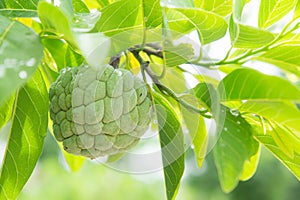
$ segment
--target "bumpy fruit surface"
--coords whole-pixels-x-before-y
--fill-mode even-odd
[[[53,121],[53,131],[57,140],[63,142],[64,149],[68,152],[76,155],[80,155],[92,158],[122,153],[134,146],[145,132],[148,128],[151,116],[151,102],[148,96],[148,91],[143,82],[126,69],[115,69],[109,65],[107,66],[97,69],[87,66],[65,69],[61,71],[59,76],[55,82],[51,85],[49,93],[50,103],[50,116]]]

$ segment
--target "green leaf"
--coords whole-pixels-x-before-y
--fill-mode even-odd
[[[184,73],[183,75],[182,71],[177,68],[166,68],[165,70],[165,74],[161,80],[162,83],[177,93],[181,93],[185,91],[186,91],[187,87],[186,86],[186,82],[184,78]],[[162,72],[163,65],[155,64],[151,64],[150,66],[153,71],[157,74],[162,74],[161,70]]]
[[[271,135],[273,139],[278,146],[285,154],[291,158],[295,157],[294,156],[294,152],[300,154],[300,139],[299,135],[296,135],[287,128],[277,123],[270,120],[269,119],[269,123],[271,127],[271,130],[269,130],[268,129],[269,135]]]
[[[169,102],[160,95],[154,92],[154,98],[159,130],[159,134],[162,153],[162,158],[164,169],[165,184],[166,186],[167,199],[170,200],[175,199],[179,188],[180,183],[184,170],[184,157],[185,151],[184,147],[183,134],[181,127],[180,122],[175,112]]]
[[[300,182],[300,164],[299,166],[300,160],[300,154],[294,154],[296,155],[292,158],[290,158],[286,155],[283,152],[278,146],[271,136],[269,135],[264,135],[263,134],[255,136],[257,140],[261,143],[270,151],[287,167],[297,178]]]
[[[240,115],[233,114],[228,108],[224,107],[224,109],[226,116],[224,124],[221,128],[221,134],[219,139],[217,143],[214,148],[214,154],[215,162],[217,169],[221,185],[224,192],[229,192],[233,190],[237,185],[242,176],[245,163],[247,161],[256,154],[258,147],[258,143],[253,139],[252,134],[252,130],[250,124]]]
[[[240,107],[240,111],[252,113],[261,116],[270,121],[275,122],[280,125],[285,127],[296,135],[300,138],[300,129],[299,125],[300,121],[300,111],[295,107],[290,105],[290,104],[282,102],[277,102],[257,101],[248,101]]]
[[[37,67],[43,56],[43,48],[40,42],[39,38],[31,29],[20,23],[16,21],[11,20],[5,17],[0,15],[0,50],[1,48],[0,59],[0,104],[11,95],[15,92],[15,90],[27,81],[32,75],[35,71]]]
[[[87,13],[89,13],[90,12],[88,8],[85,3],[81,0],[72,0],[72,4],[74,9],[74,12]]]
[[[247,120],[259,130],[254,132],[255,133],[254,137],[270,151],[276,156],[278,160],[284,164],[300,181],[300,153],[299,138],[295,137],[294,133],[285,127],[273,121],[269,120],[267,122],[269,123],[263,123],[258,118],[252,117],[247,116]],[[284,140],[284,144],[280,142]]]
[[[232,0],[216,0],[212,1],[208,0],[196,0],[195,3],[198,8],[201,8],[205,10],[210,11],[222,16],[226,16],[232,12]]]
[[[300,0],[297,0],[297,3],[295,8],[294,15],[293,19],[297,19],[300,18]]]
[[[191,44],[183,43],[181,43],[177,45],[172,44],[172,42],[166,41],[164,47],[164,53],[167,67],[172,67],[176,66],[176,67],[181,64],[184,64],[190,61],[195,57],[194,52],[194,50]]]
[[[300,43],[295,41],[290,41],[292,42],[289,42],[273,48],[269,50],[261,55],[254,57],[253,59],[259,60],[273,64],[285,70],[300,76],[300,53],[299,55],[300,47]]]
[[[37,5],[39,1],[40,0],[30,0],[32,1],[24,0],[20,0],[16,1],[10,0],[1,0],[0,5],[0,15],[4,16],[13,17],[37,17]]]
[[[248,3],[248,0],[247,0],[234,0],[233,7],[233,15],[234,19],[238,20],[239,21],[241,20],[242,14],[243,9],[247,1]]]
[[[161,6],[173,8],[175,7],[178,8],[183,8],[194,7],[194,1],[192,0],[184,0],[186,1],[179,0],[171,0],[173,1],[167,0],[160,0],[161,4],[163,5]]]
[[[288,81],[275,76],[271,76],[263,74],[255,70],[247,68],[242,68],[234,71],[228,75],[220,82],[218,90],[221,96],[222,100],[249,100],[253,99],[260,100],[298,100],[300,97],[300,92],[297,87],[293,85]]]
[[[189,135],[192,141],[194,148],[193,148],[196,158],[199,168],[200,166],[201,168],[206,155],[206,151],[208,142],[208,137],[205,123],[204,118],[200,115],[189,111],[183,107],[182,106],[182,110],[181,110],[183,118],[189,132]],[[198,102],[197,104],[199,104],[199,100],[195,99],[195,97],[190,95],[187,95],[183,98],[187,101],[192,104],[193,103]]]
[[[0,181],[0,199],[16,199],[18,195],[30,176],[38,160],[43,148],[44,139],[47,130],[48,110],[48,93],[39,70],[37,70],[33,77],[28,81],[26,85],[19,90],[16,96],[16,101],[13,116],[11,130],[3,163]]]
[[[81,65],[83,62],[83,57],[79,54],[75,52],[74,51],[69,45],[61,40],[57,39],[43,39],[42,42],[44,46],[47,50],[54,61],[53,60],[51,64],[55,64],[56,66],[57,72],[66,67],[72,67]]]
[[[84,164],[86,160],[85,158],[80,156],[76,156],[66,152],[67,151],[62,150],[64,155],[64,157],[69,167],[72,172],[76,172],[80,170]]]
[[[12,114],[14,103],[15,97],[14,95],[8,99],[3,103],[0,106],[0,130],[10,119]]]
[[[51,4],[46,2],[40,2],[38,6],[38,12],[39,18],[44,28],[43,32],[44,31],[52,32],[58,34],[56,35],[60,35],[62,34],[64,38],[65,39],[75,46],[73,36],[71,30],[71,26],[68,18],[66,13],[62,11],[62,9]]]
[[[203,102],[206,107],[210,109],[212,113],[215,113],[220,106],[220,99],[219,95],[212,84],[204,83],[200,83],[193,89],[192,93],[199,99]]]
[[[225,19],[213,13],[200,9],[187,8],[185,9],[175,8],[177,9],[168,9],[167,17],[168,19],[168,24],[169,28],[175,31],[182,33],[187,33],[195,29],[200,32],[202,44],[207,44],[223,37],[227,30],[227,24]]]
[[[150,28],[159,26],[162,22],[162,9],[160,5],[160,1],[158,0],[142,0],[143,5],[143,9],[145,25],[148,28]]]
[[[249,160],[245,161],[243,168],[243,171],[240,177],[241,182],[242,181],[246,181],[253,177],[257,169],[261,152],[260,144],[258,148],[257,147],[257,152],[252,157],[251,156]]]
[[[118,1],[111,4],[105,7],[101,10],[101,15],[100,20],[96,23],[95,28],[96,31],[102,32],[109,36],[111,36],[117,34],[121,32],[139,28],[143,28],[143,18],[141,10],[141,5],[140,0],[124,0],[122,1]]]
[[[245,25],[240,24],[234,22],[233,17],[231,17],[230,24],[230,35],[232,43],[232,46],[236,48],[258,48],[266,45],[273,41],[275,37],[272,33],[265,30],[260,29]]]
[[[263,28],[267,28],[272,25],[283,17],[289,12],[290,12],[292,8],[296,5],[297,1],[298,0],[261,0],[260,5],[259,13],[259,17],[258,21],[259,27]]]

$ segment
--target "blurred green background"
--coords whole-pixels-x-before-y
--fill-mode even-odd
[[[44,151],[38,164],[32,176],[19,197],[20,200],[78,200],[92,200],[96,199],[103,200],[164,200],[165,198],[163,175],[161,171],[151,174],[135,175],[118,172],[103,165],[93,162],[87,161],[79,172],[73,173],[69,171],[66,165],[57,145],[52,136],[48,133],[46,140]],[[240,182],[239,186],[230,194],[226,194],[222,192],[219,184],[215,166],[213,164],[213,156],[209,154],[202,169],[197,168],[193,155],[192,150],[187,151],[186,168],[185,173],[177,199],[182,200],[258,200],[297,200],[300,196],[300,184],[292,174],[278,161],[268,151],[263,150],[257,172],[253,178],[245,182]],[[6,139],[1,132],[2,148],[5,147],[4,139]]]

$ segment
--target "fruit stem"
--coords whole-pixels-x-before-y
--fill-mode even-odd
[[[161,83],[155,73],[150,69],[149,64],[150,64],[149,61],[144,61],[142,57],[139,54],[139,50],[133,49],[129,49],[129,50],[135,57],[139,62],[141,66],[142,72],[146,72],[152,80],[153,82],[158,88],[161,92],[168,95],[174,99],[176,101],[187,109],[193,112],[195,112],[207,118],[211,118],[213,117],[209,114],[206,114],[209,112],[208,109],[200,109],[190,104],[184,100],[179,97],[178,96],[175,92],[168,87]]]

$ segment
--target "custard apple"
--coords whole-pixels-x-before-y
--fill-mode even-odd
[[[53,131],[55,136],[58,141],[63,142],[64,149],[69,153],[93,158],[97,157],[122,153],[133,147],[148,128],[151,118],[152,105],[148,93],[146,85],[129,71],[124,69],[114,69],[110,64],[96,69],[89,66],[83,66],[63,69],[55,82],[51,85],[49,93],[50,103],[50,116],[53,121]]]

